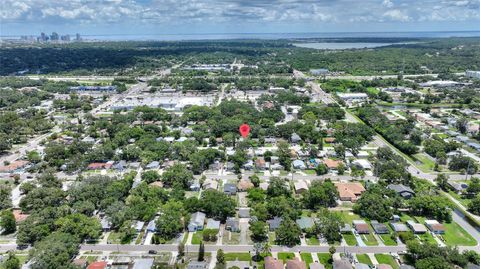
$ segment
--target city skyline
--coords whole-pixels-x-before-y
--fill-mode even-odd
[[[480,0],[450,1],[436,1],[378,0],[356,1],[344,0],[334,1],[294,0],[259,1],[215,0],[191,1],[138,0],[134,1],[115,0],[109,1],[68,1],[54,1],[34,0],[16,1],[6,0],[0,13],[1,25],[1,36],[16,35],[31,35],[43,32],[80,33],[92,35],[122,34],[129,35],[135,34],[154,35],[182,34],[257,33],[380,32],[425,31],[472,31],[479,30],[480,20]]]

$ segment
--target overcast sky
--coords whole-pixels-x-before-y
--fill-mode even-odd
[[[77,0],[0,0],[0,35],[37,34],[42,31],[48,33],[55,31],[59,33],[104,34],[187,34],[210,33],[282,33],[305,32],[351,32],[406,31],[455,31],[480,30],[480,0],[292,0]]]

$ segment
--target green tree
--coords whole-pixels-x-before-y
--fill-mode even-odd
[[[156,222],[156,226],[158,235],[162,237],[163,239],[168,240],[175,238],[183,229],[184,225],[183,224],[182,218],[185,213],[184,212],[183,206],[181,202],[173,201],[168,201],[162,208],[162,212]]]
[[[6,234],[10,234],[15,232],[16,230],[16,221],[13,212],[10,210],[5,210],[1,212],[0,217],[0,226],[3,230],[3,233]]]
[[[204,261],[205,251],[205,247],[203,242],[200,242],[198,256],[198,261]]]
[[[89,217],[79,213],[76,213],[60,218],[55,222],[55,226],[57,227],[57,231],[70,234],[78,238],[82,241],[86,239],[98,239],[101,234],[101,225],[97,218]]]
[[[319,181],[314,181],[311,185],[309,189],[303,194],[303,202],[307,208],[312,209],[317,209],[321,207],[332,207],[336,206],[336,201],[338,197],[338,192],[334,184],[328,179],[322,183]]]
[[[254,186],[254,187],[258,187],[260,184],[260,178],[255,174],[249,177],[249,178],[251,182]]]
[[[320,163],[320,165],[319,163],[315,169],[317,175],[324,175],[328,173],[328,169],[326,165],[324,163]]]
[[[251,235],[252,240],[256,242],[258,242],[265,241],[268,237],[266,226],[266,223],[262,221],[255,221],[250,224],[249,228],[252,234]]]
[[[385,222],[391,219],[393,215],[393,208],[392,210],[393,203],[391,199],[385,197],[385,192],[378,186],[373,187],[372,185],[367,191],[363,193],[361,197],[356,203],[353,208],[356,213],[363,217],[373,220],[377,220],[380,222]]]
[[[149,184],[150,183],[160,180],[160,175],[157,171],[153,170],[150,170],[143,172],[141,176],[141,179],[145,181],[145,182]]]
[[[78,239],[70,234],[58,232],[54,232],[41,241],[35,244],[33,249],[31,253],[31,269],[64,268],[65,265],[70,263],[73,257],[78,254],[79,243]]]
[[[3,268],[8,269],[19,269],[21,268],[19,259],[17,258],[13,252],[9,252],[8,255],[8,257],[4,260],[2,264]]]
[[[443,190],[448,190],[448,178],[445,174],[441,173],[440,175],[439,173],[435,179],[435,183],[436,182],[438,187]]]
[[[229,196],[225,193],[214,190],[207,190],[202,193],[202,197],[200,203],[204,212],[210,217],[219,219],[223,221],[229,216],[233,216],[235,213],[236,202]]]
[[[221,264],[225,264],[225,258],[224,251],[221,249],[220,248],[217,252],[216,257],[217,263]]]
[[[279,227],[276,231],[276,242],[280,245],[284,245],[290,247],[292,247],[300,243],[300,239],[301,231],[300,227],[296,224],[297,223],[289,218],[284,218]]]
[[[328,243],[332,244],[336,242],[340,242],[341,240],[340,228],[344,226],[345,224],[337,213],[331,212],[327,209],[321,209],[318,214],[319,217],[317,223],[316,221],[315,229],[318,233],[328,241]]]
[[[162,179],[163,183],[167,186],[178,186],[182,188],[186,189],[190,186],[193,181],[193,173],[187,169],[185,165],[177,163],[165,170],[165,171],[162,175]]]

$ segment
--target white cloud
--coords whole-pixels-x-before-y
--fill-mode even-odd
[[[407,22],[411,20],[411,17],[403,11],[398,9],[394,9],[392,10],[386,11],[383,15],[383,17],[391,20],[396,21]]]
[[[301,22],[305,23],[326,22],[381,22],[390,21],[407,22],[449,20],[453,21],[480,20],[480,0],[419,0],[415,1],[405,0],[254,0],[121,0],[0,0],[2,7],[0,11],[0,19],[4,22],[25,22],[76,23],[77,21],[94,24],[124,22],[140,23],[144,22],[153,23],[174,23],[182,24],[192,22],[282,22],[287,23]]]

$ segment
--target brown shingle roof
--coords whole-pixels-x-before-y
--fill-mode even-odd
[[[266,257],[265,258],[265,263],[264,265],[265,269],[283,269],[283,262],[272,257],[268,256]]]

